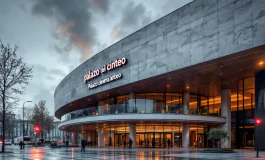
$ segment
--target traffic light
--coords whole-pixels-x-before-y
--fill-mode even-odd
[[[259,125],[262,121],[262,120],[257,118],[256,120],[256,124]]]
[[[40,127],[39,126],[35,126],[34,128],[34,132],[38,133],[39,131],[40,133]]]

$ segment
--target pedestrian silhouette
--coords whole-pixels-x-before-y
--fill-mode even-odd
[[[21,140],[19,143],[20,149],[22,149],[23,144]]]
[[[126,146],[126,140],[125,138],[123,142],[124,144],[124,149]]]
[[[84,139],[81,141],[81,152],[85,152],[85,147],[86,143]]]
[[[168,144],[168,148],[172,147],[171,146],[171,142],[169,138],[167,142]]]
[[[132,147],[132,143],[133,144],[131,137],[129,140],[129,149],[133,148]]]

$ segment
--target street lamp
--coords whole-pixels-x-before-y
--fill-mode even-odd
[[[22,107],[23,113],[23,119],[22,123],[23,127],[22,132],[22,145],[24,150],[24,104],[28,102],[29,103],[33,102],[31,101],[25,101],[23,104],[23,109]]]
[[[256,118],[255,122],[256,122],[257,131],[256,136],[256,158],[259,158],[259,152],[258,139],[258,132],[259,124],[263,123],[261,122],[263,121],[259,118]]]

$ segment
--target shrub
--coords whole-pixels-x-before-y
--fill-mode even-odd
[[[230,139],[230,133],[227,131],[221,128],[214,128],[210,129],[210,130],[208,134],[208,140],[212,140],[213,144],[213,147],[221,148],[222,144],[228,139]]]

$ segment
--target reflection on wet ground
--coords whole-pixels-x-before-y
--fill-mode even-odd
[[[8,146],[6,151],[10,151],[13,153],[6,153],[0,155],[0,159],[5,160],[17,160],[21,159],[30,160],[51,160],[72,159],[81,160],[85,159],[102,160],[161,160],[159,159],[168,160],[222,160],[230,160],[253,159],[255,156],[255,151],[251,150],[237,150],[237,153],[222,154],[208,153],[201,153],[200,150],[194,149],[177,149],[179,148],[171,149],[155,149],[137,148],[129,150],[130,149],[109,148],[105,148],[101,149],[97,148],[86,148],[86,153],[81,153],[79,148],[60,148],[52,149],[48,147],[39,148],[29,147],[24,150],[19,150],[17,146]],[[261,152],[260,155],[261,157],[265,157],[265,152]]]
[[[179,160],[183,159],[183,158],[165,157],[165,155],[184,153],[184,151],[172,150],[162,150],[140,149],[131,149],[133,150],[125,149],[116,149],[112,148],[106,149],[86,148],[86,153],[81,153],[79,148],[62,148],[52,149],[48,147],[38,148],[29,147],[24,150],[20,150],[15,146],[7,147],[7,151],[10,151],[14,153],[7,153],[0,155],[0,159],[5,160],[16,160],[20,159],[31,160],[43,160],[41,159],[47,160],[74,159],[81,160],[85,159],[102,160],[144,160],[148,159],[153,160],[158,160],[162,159],[167,160]],[[188,158],[184,158],[186,160],[191,160]],[[196,158],[192,158],[192,160],[197,160]],[[186,153],[191,151],[185,151]]]

